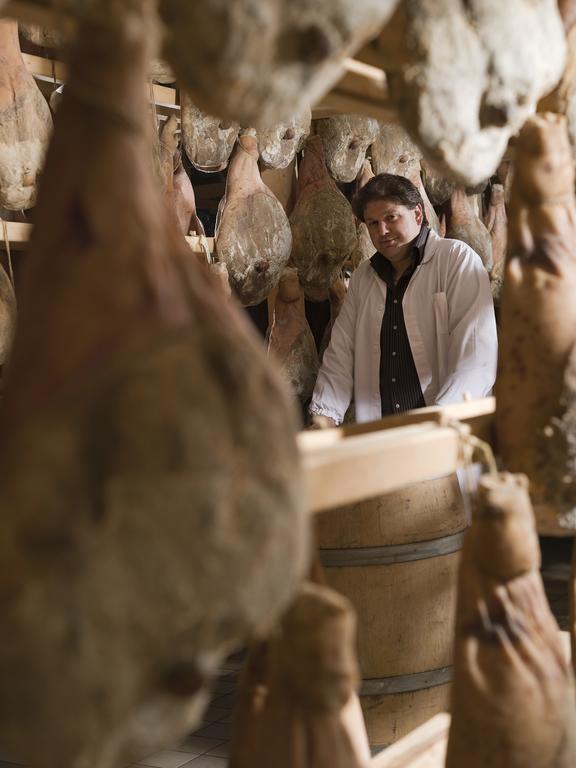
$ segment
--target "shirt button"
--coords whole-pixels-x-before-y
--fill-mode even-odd
[[[391,380],[393,384],[394,383],[396,382],[396,378],[392,378]]]
[[[394,350],[392,353],[392,356],[396,356],[396,352]]]
[[[395,298],[393,301],[394,304],[397,304],[398,302]]]
[[[397,410],[398,409],[400,408],[400,404],[396,404],[395,406]]]
[[[397,325],[394,325],[393,328],[393,330],[397,330]]]

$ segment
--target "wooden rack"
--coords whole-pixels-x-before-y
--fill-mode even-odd
[[[377,57],[367,55],[363,57],[372,61],[361,60],[348,58],[343,61],[343,75],[332,89],[313,106],[312,113],[313,118],[326,117],[335,114],[363,114],[387,122],[397,122],[396,114],[389,101],[385,73],[376,65]],[[42,27],[64,29],[72,29],[74,25],[72,16],[64,11],[53,9],[39,0],[8,0],[0,10],[1,15],[15,18],[22,22],[36,24]],[[64,64],[37,56],[25,55],[25,59],[33,75],[45,85],[64,82],[66,76]],[[180,111],[176,89],[154,84],[154,97],[161,117]]]
[[[10,248],[15,251],[22,250],[26,247],[31,235],[32,227],[31,223],[5,222]],[[197,235],[191,235],[184,237],[193,252],[200,253],[204,253],[204,248],[201,237]],[[6,244],[4,236],[3,225],[0,228],[0,249],[6,249]],[[210,253],[214,252],[214,237],[208,237],[203,240],[207,241]]]
[[[450,474],[465,465],[461,427],[483,440],[491,441],[495,407],[494,397],[443,407],[426,408],[366,424],[334,429],[302,432],[297,438],[304,468],[308,508],[314,513],[384,494],[427,479]]]

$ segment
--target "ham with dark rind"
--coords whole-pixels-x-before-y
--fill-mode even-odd
[[[496,383],[498,444],[506,469],[526,473],[530,479],[532,498],[540,534],[574,535],[576,524],[576,304],[576,202],[574,194],[574,171],[565,120],[562,116],[549,114],[530,118],[517,139],[512,195],[509,209],[508,254],[501,305],[501,325],[499,337],[499,369]]]
[[[301,149],[310,132],[311,124],[311,114],[310,109],[306,109],[302,114],[293,117],[287,121],[269,128],[258,131],[258,148],[261,162],[265,167],[281,169],[287,167]]]
[[[422,153],[401,126],[393,124],[380,124],[380,131],[371,148],[372,164],[376,174],[387,173],[400,175],[408,179],[418,188],[424,204],[424,210],[429,226],[437,232],[439,231],[439,222],[435,211],[428,197],[421,178],[421,165]]]
[[[191,163],[199,170],[206,173],[218,172],[226,168],[241,127],[237,123],[225,121],[206,114],[196,107],[185,91],[181,91],[181,124],[182,138],[184,149]]]
[[[421,161],[421,178],[428,197],[433,206],[440,206],[448,201],[455,189],[455,183],[451,180],[443,176],[432,166],[422,158]]]
[[[209,681],[228,652],[269,629],[291,600],[308,566],[307,524],[296,442],[297,417],[287,388],[267,360],[263,347],[236,304],[224,301],[208,270],[196,264],[180,234],[174,230],[152,172],[147,93],[147,0],[100,0],[97,18],[83,18],[43,177],[25,271],[20,280],[19,317],[0,414],[0,506],[2,513],[0,592],[0,744],[25,764],[52,767],[125,765],[183,737],[197,723],[208,700]]]
[[[13,210],[29,209],[35,205],[37,186],[52,128],[52,119],[49,107],[25,64],[19,47],[17,22],[5,19],[0,21],[0,206]]]
[[[342,75],[344,59],[354,53],[363,43],[376,35],[398,4],[399,0],[299,0],[229,0],[225,2],[210,0],[160,0],[159,6],[165,29],[165,53],[181,84],[202,111],[260,129],[287,120],[294,114],[299,114],[320,99]]]
[[[179,230],[186,236],[192,231],[199,235],[204,235],[204,228],[196,212],[196,205],[195,196],[191,181],[183,167],[179,146],[179,132],[177,119],[175,115],[171,115],[163,126],[160,138],[162,170],[165,184],[165,198],[170,210],[174,216]]]
[[[357,246],[356,223],[350,204],[340,191],[328,172],[325,161],[322,140],[318,135],[308,138],[304,150],[304,156],[299,168],[296,204],[290,218],[293,237],[293,247],[291,260],[298,269],[300,281],[307,295],[309,290],[314,293],[326,291],[338,276],[343,265],[352,258]]]
[[[493,266],[490,275],[492,293],[495,301],[499,302],[503,284],[507,244],[507,217],[504,185],[493,183],[490,190],[490,198],[485,220],[485,224],[491,238]]]
[[[384,28],[378,40],[379,63],[386,72],[391,102],[397,109],[401,121],[422,149],[426,158],[445,174],[464,186],[472,185],[492,176],[505,151],[509,138],[516,133],[535,109],[538,100],[555,86],[562,74],[566,52],[565,33],[556,0],[411,0],[399,4],[396,14]]]
[[[459,577],[451,709],[452,717],[445,768],[572,768],[576,763],[576,712],[573,674],[562,645],[557,624],[549,608],[540,573],[540,553],[528,491],[528,479],[522,475],[501,474],[483,477],[479,483],[479,495],[472,525],[465,538]]]
[[[372,257],[376,251],[371,239],[366,223],[356,219],[357,231],[357,246],[352,256],[352,266],[354,270],[364,261]],[[374,173],[369,159],[365,159],[356,181],[356,192],[360,191],[370,179],[374,177]]]
[[[336,115],[326,118],[320,119],[315,122],[316,133],[322,137],[325,152],[326,164],[331,175],[336,181],[346,183],[355,180],[361,169],[366,156],[367,149],[375,140],[379,131],[378,121],[372,118],[360,115]]]
[[[464,189],[457,187],[444,207],[446,218],[446,238],[456,239],[466,243],[479,255],[486,269],[489,273],[493,266],[492,241],[488,229],[476,213],[469,198]]]
[[[290,257],[292,238],[289,222],[282,206],[272,192],[262,181],[258,167],[258,150],[255,136],[246,134],[239,137],[237,147],[228,171],[225,197],[220,204],[216,227],[216,248],[218,259],[226,264],[232,288],[243,305],[252,306],[261,303],[278,283],[283,269]]]
[[[274,306],[274,312],[268,340],[268,353],[280,364],[282,372],[299,401],[304,404],[311,398],[319,368],[319,362],[314,338],[306,317],[304,293],[298,279],[298,271],[289,267],[284,269],[279,284]]]

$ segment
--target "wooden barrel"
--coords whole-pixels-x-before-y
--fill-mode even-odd
[[[453,475],[410,486],[406,489],[350,506],[329,511],[318,516],[317,531],[321,559],[328,583],[351,600],[358,614],[358,656],[363,679],[361,697],[370,743],[374,745],[389,745],[449,705],[457,574],[459,554],[467,522],[457,478]]]

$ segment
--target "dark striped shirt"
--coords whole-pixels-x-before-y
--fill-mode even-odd
[[[424,407],[425,403],[413,357],[405,325],[402,304],[403,297],[410,281],[422,259],[429,232],[429,228],[424,224],[412,247],[412,262],[395,284],[395,272],[393,266],[379,251],[371,259],[372,266],[378,275],[387,285],[386,305],[382,323],[380,339],[381,350],[380,369],[380,390],[383,416],[406,411],[415,408]]]

